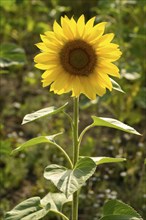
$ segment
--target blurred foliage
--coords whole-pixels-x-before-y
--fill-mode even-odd
[[[9,43],[3,43],[5,44],[1,44],[1,48],[0,61],[0,67],[2,68],[9,67],[13,65],[22,65],[26,63],[26,58],[25,53],[23,49],[18,47],[17,45],[11,43],[7,44]],[[1,73],[3,73],[2,70]]]
[[[146,44],[144,23],[146,9],[145,0],[78,0],[74,1],[60,0],[0,0],[0,6],[1,26],[0,30],[1,44],[0,60],[1,70],[1,126],[0,131],[1,137],[1,159],[0,163],[1,171],[0,175],[1,193],[1,206],[0,215],[2,219],[5,212],[9,210],[24,199],[34,195],[44,196],[48,189],[52,191],[57,191],[50,183],[42,178],[42,174],[45,166],[53,162],[54,163],[65,164],[63,156],[49,145],[37,146],[25,152],[17,154],[15,157],[10,156],[10,151],[30,138],[40,135],[50,135],[64,130],[64,137],[57,138],[59,142],[70,155],[71,144],[71,134],[70,125],[67,121],[66,115],[62,113],[58,116],[52,116],[48,121],[44,119],[27,125],[21,126],[22,119],[24,115],[35,111],[44,107],[55,105],[59,107],[69,100],[69,95],[57,96],[48,92],[48,88],[44,89],[41,86],[41,71],[34,68],[33,58],[38,51],[34,44],[40,41],[39,35],[48,30],[52,30],[52,24],[55,19],[59,21],[60,16],[66,15],[78,18],[83,12],[88,19],[96,15],[96,22],[107,21],[108,23],[106,30],[107,33],[114,32],[116,36],[114,41],[119,43],[123,53],[122,57],[118,63],[121,71],[121,78],[118,82],[126,93],[125,95],[116,91],[108,93],[103,97],[91,102],[81,95],[81,108],[80,129],[82,129],[91,122],[89,115],[105,116],[114,117],[136,128],[143,136],[139,137],[106,128],[97,128],[88,132],[83,142],[81,150],[83,155],[110,156],[114,156],[126,157],[128,161],[124,164],[114,165],[103,165],[98,168],[96,173],[87,183],[81,192],[80,197],[80,220],[98,219],[105,199],[116,198],[120,199],[134,207],[145,219],[146,217],[146,194],[145,187],[146,177],[144,164],[146,132],[145,126],[146,120],[145,114],[146,104],[146,75],[145,48]],[[70,101],[67,113],[72,114],[72,104]]]

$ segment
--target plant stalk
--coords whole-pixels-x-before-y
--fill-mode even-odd
[[[79,156],[79,150],[78,133],[79,116],[79,98],[74,98],[74,103],[73,120],[73,166],[75,167],[76,164],[78,160]],[[72,220],[78,220],[78,191],[77,191],[73,194],[72,211]]]

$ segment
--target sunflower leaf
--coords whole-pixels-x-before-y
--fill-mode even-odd
[[[119,158],[105,157],[90,157],[96,164],[97,166],[101,164],[108,163],[116,163],[126,161],[126,159],[124,158]]]
[[[22,220],[26,219],[28,220],[32,218],[33,215],[36,215],[36,220],[40,219],[46,215],[48,211],[44,209],[43,210],[40,206],[40,197],[34,197],[30,198],[22,202],[15,207],[10,211],[6,213],[5,218],[5,220]],[[31,215],[31,218],[30,217]]]
[[[108,118],[100,117],[92,116],[93,122],[91,125],[91,127],[98,126],[102,126],[109,127],[124,131],[130,133],[138,135],[142,135],[133,128],[117,120],[112,118]]]
[[[92,176],[96,169],[96,164],[91,158],[87,157],[85,158],[83,158],[79,159],[79,160],[74,168],[75,169],[68,169],[65,167],[54,164],[52,164],[46,167],[44,173],[44,177],[48,180],[49,180],[61,191],[65,194],[67,198],[81,187],[86,181],[86,180]]]
[[[106,202],[103,208],[103,217],[99,220],[142,220],[142,217],[130,206],[126,204],[121,201],[117,200],[110,200]]]
[[[133,217],[125,215],[107,215],[109,216],[105,216],[100,219],[101,220],[142,220],[142,219],[135,217]]]
[[[66,203],[72,201],[72,198],[67,199],[63,193],[48,193],[41,201],[40,197],[33,197],[26,200],[22,202],[12,209],[11,211],[7,212],[4,219],[7,220],[30,220],[34,219],[37,220],[41,219],[45,216],[50,212],[54,212],[55,214],[60,216],[64,218],[65,220],[69,220],[62,212],[61,214],[62,206]]]
[[[12,151],[12,154],[17,153],[15,152],[21,151],[34,145],[43,143],[47,143],[54,144],[54,138],[62,133],[57,133],[59,134],[56,134],[48,136],[40,136],[29,140],[24,143]]]
[[[61,211],[64,204],[71,202],[72,202],[72,196],[68,197],[70,198],[66,198],[66,197],[63,192],[62,194],[61,192],[59,193],[49,193],[41,200],[41,204],[42,206],[46,206],[48,203],[49,202],[51,206],[51,208],[50,206],[51,210],[55,210],[55,209],[59,211]]]
[[[28,114],[23,118],[22,125],[35,120],[43,117],[48,116],[55,114],[57,114],[57,113],[62,111],[66,106],[68,103],[65,103],[64,105],[59,108],[53,107],[55,106],[45,108],[37,111],[33,113],[29,114]]]
[[[21,145],[11,152],[11,154],[13,154],[17,152],[28,148],[34,145],[44,143],[48,143],[53,145],[59,149],[64,155],[70,164],[71,168],[73,166],[69,156],[68,155],[61,146],[57,144],[54,140],[55,137],[63,133],[57,133],[59,134],[55,134],[50,136],[40,136],[29,140]]]

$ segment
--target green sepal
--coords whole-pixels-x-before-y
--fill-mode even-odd
[[[120,85],[114,80],[111,78],[109,79],[111,80],[113,89],[122,93],[125,93],[122,89]]]
[[[60,112],[66,107],[68,103],[65,103],[64,105],[59,108],[57,108],[53,106],[42,109],[30,114],[28,114],[23,118],[22,125],[30,122],[41,118],[47,116],[48,116],[59,113]]]

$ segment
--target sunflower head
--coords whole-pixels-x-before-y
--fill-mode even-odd
[[[71,91],[73,96],[78,97],[82,93],[86,95],[90,99],[95,99],[97,95],[102,96],[106,92],[106,88],[112,91],[112,84],[109,76],[119,77],[119,70],[113,62],[117,60],[121,55],[120,51],[117,44],[111,43],[114,36],[113,33],[103,35],[106,23],[104,22],[94,25],[95,17],[91,18],[86,24],[84,16],[82,14],[76,23],[73,17],[70,19],[66,16],[61,18],[61,26],[55,20],[53,27],[53,31],[49,31],[42,35],[41,36],[42,42],[35,45],[41,49],[41,53],[35,56],[34,60],[37,64],[36,63],[36,67],[45,71],[42,76],[43,87],[50,85],[50,90],[57,94],[61,94],[66,93]]]

